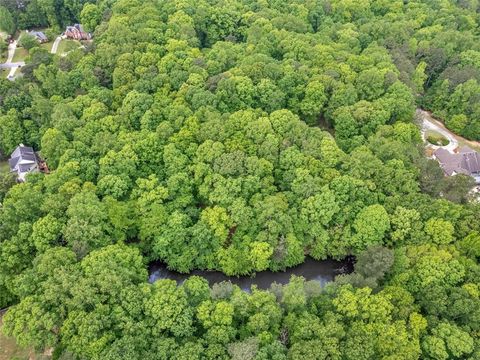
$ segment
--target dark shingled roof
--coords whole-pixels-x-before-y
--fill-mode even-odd
[[[48,41],[48,39],[47,37],[43,32],[39,31],[33,31],[31,32],[30,33],[30,34],[38,38],[39,40],[44,41]]]
[[[463,146],[465,147],[460,148],[458,153],[453,154],[442,148],[436,150],[434,153],[442,168],[447,175],[452,175],[455,173],[460,174],[471,175],[480,174],[480,154],[467,146]]]

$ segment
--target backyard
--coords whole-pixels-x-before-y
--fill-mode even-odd
[[[25,61],[28,55],[28,50],[25,49],[21,47],[17,47],[14,54],[12,62],[20,62]]]
[[[62,55],[67,53],[78,48],[82,45],[79,41],[75,40],[63,39],[60,43],[58,47],[57,53],[58,55]]]

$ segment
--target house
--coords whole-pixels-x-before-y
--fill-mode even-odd
[[[39,31],[31,31],[29,34],[35,37],[40,43],[44,43],[48,42],[48,38],[47,37],[43,32]]]
[[[90,33],[85,32],[81,24],[75,24],[72,26],[68,26],[66,27],[65,36],[70,39],[81,40],[90,40],[92,37]]]
[[[20,182],[24,182],[25,178],[28,173],[35,172],[40,170],[40,159],[34,151],[32,147],[25,146],[21,143],[14,151],[11,155],[9,162],[11,172],[17,172],[17,180]]]
[[[453,176],[458,174],[462,174],[472,176],[475,180],[477,184],[480,184],[480,153],[467,146],[463,146],[455,153],[451,153],[445,149],[441,148],[437,149],[432,156],[439,162],[446,176]]]

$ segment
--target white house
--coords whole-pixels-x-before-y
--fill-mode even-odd
[[[20,144],[14,151],[11,155],[9,162],[10,167],[11,171],[17,173],[17,180],[20,182],[24,182],[27,174],[33,172],[39,171],[39,159],[32,147],[30,147]]]

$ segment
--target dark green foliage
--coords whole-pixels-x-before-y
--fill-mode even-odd
[[[480,205],[469,202],[470,177],[445,178],[436,162],[425,160],[418,129],[412,120],[416,100],[442,116],[450,128],[474,139],[479,133],[479,77],[478,4],[473,1],[373,1],[363,0],[277,1],[29,0],[20,8],[8,0],[0,15],[7,27],[62,26],[81,20],[87,30],[95,32],[95,41],[60,58],[39,47],[32,47],[22,77],[13,82],[0,80],[0,151],[7,156],[21,141],[35,147],[46,158],[52,173],[31,175],[25,184],[14,185],[8,176],[0,184],[0,307],[11,305],[4,319],[4,330],[21,344],[43,349],[53,347],[57,357],[87,359],[276,359],[455,359],[479,357]],[[278,271],[302,263],[307,255],[319,260],[351,256],[356,255],[355,273],[339,277],[325,288],[296,276],[283,286],[274,283],[269,291],[253,289],[248,294],[229,282],[209,286],[205,279],[192,277],[180,285],[168,279],[148,284],[146,266],[153,260],[165,261],[170,269],[187,273],[193,269],[219,270],[229,275],[244,275],[266,270]]]

